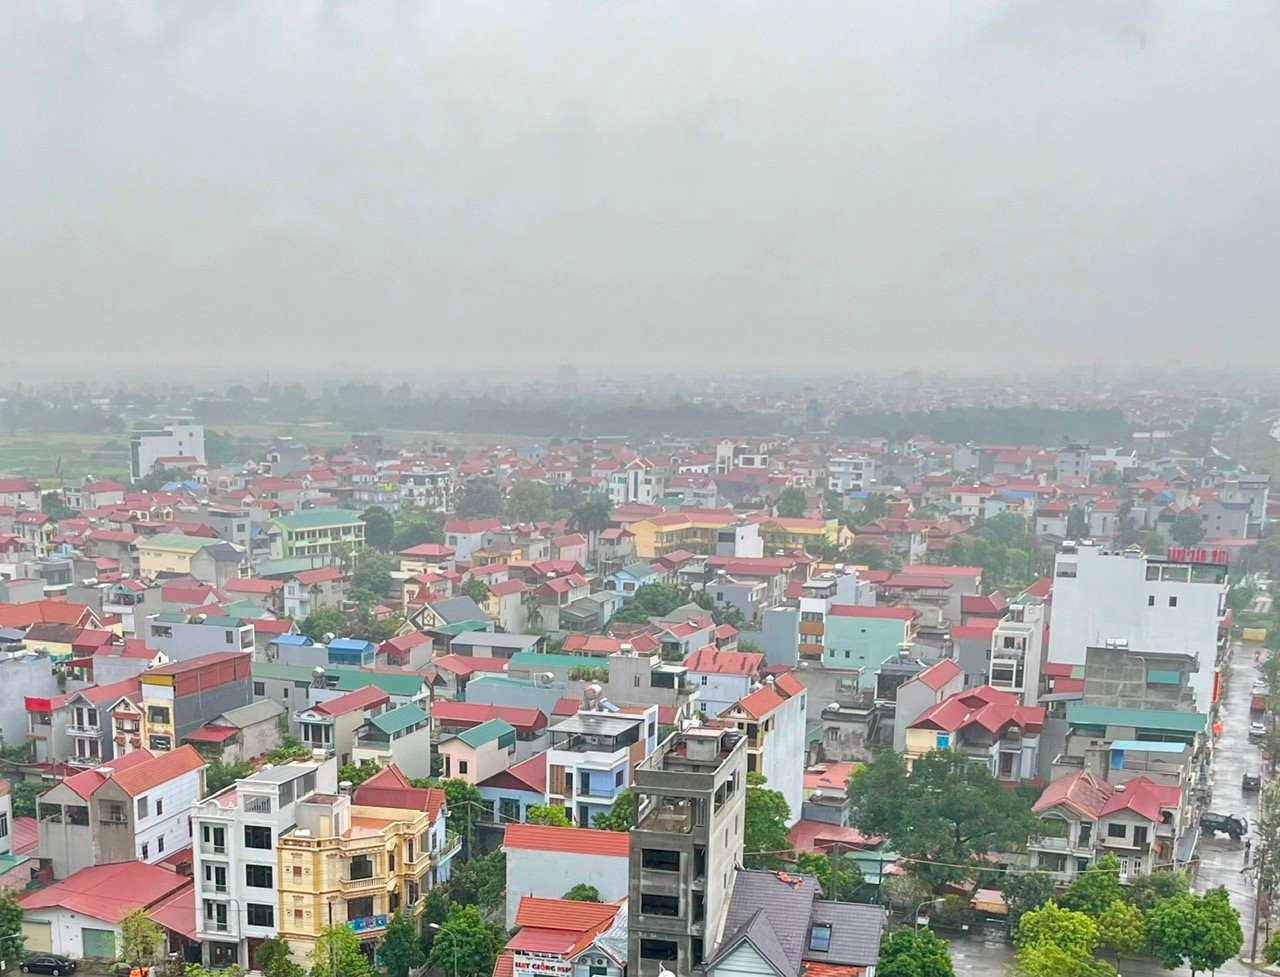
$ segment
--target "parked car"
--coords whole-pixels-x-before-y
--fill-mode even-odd
[[[1249,737],[1252,739],[1259,739],[1265,737],[1267,730],[1266,724],[1261,722],[1253,722],[1250,724]]]
[[[33,954],[25,959],[20,965],[21,972],[25,974],[29,973],[46,974],[56,977],[74,973],[76,969],[76,961],[64,956],[55,954]]]
[[[1242,775],[1242,792],[1251,792],[1260,790],[1261,784],[1261,778],[1260,774],[1249,774],[1247,773]]]

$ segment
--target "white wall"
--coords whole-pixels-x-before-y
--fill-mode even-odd
[[[30,911],[30,918],[34,920],[47,920],[50,924],[51,952],[78,959],[83,957],[82,928],[112,930],[119,934],[119,927],[111,923],[61,908],[54,907]]]
[[[149,846],[146,861],[153,863],[160,861],[191,843],[189,817],[191,805],[202,796],[203,769],[182,774],[147,792],[148,817],[135,820],[135,856],[142,861],[142,847],[145,842]],[[162,807],[162,813],[157,814],[157,803]],[[135,818],[138,798],[134,798]],[[162,851],[159,842],[160,837],[164,839]]]
[[[700,690],[696,706],[704,716],[715,717],[748,694],[750,690],[750,678],[745,675],[691,671],[689,675],[690,681]]]
[[[1091,546],[1080,546],[1076,553],[1059,553],[1056,559],[1048,661],[1082,665],[1089,645],[1102,646],[1110,639],[1124,639],[1136,654],[1145,650],[1195,655],[1200,667],[1192,679],[1198,711],[1207,712],[1211,704],[1215,668],[1218,622],[1225,600],[1226,584],[1146,580],[1147,561],[1144,557],[1113,554]],[[1071,564],[1075,564],[1075,578],[1059,575]],[[1170,598],[1176,599],[1176,606],[1170,607]]]
[[[507,848],[506,926],[513,925],[520,898],[525,895],[557,899],[580,882],[597,888],[602,901],[615,901],[629,894],[629,858],[625,856],[600,855]]]
[[[790,697],[773,712],[774,728],[767,734],[763,754],[763,774],[767,780],[766,788],[782,793],[790,808],[789,825],[800,819],[803,791],[803,776],[805,761],[805,703],[808,693],[800,693]]]

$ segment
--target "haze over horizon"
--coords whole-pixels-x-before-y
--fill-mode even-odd
[[[1059,364],[1138,361],[1251,366],[1280,362],[1280,278],[1271,267],[1280,242],[1280,128],[1274,124],[1280,81],[1280,6],[1249,0],[1223,5],[1133,0],[854,4],[547,2],[535,5],[257,4],[237,1],[180,5],[12,4],[0,7],[0,115],[11,140],[0,164],[0,359],[16,362],[260,365],[268,356],[319,369],[574,365],[672,370],[780,362],[783,369],[973,371]]]

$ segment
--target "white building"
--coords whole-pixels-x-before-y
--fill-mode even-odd
[[[1040,677],[1044,656],[1044,606],[1036,598],[1017,598],[1010,606],[1008,614],[1000,620],[992,634],[988,681],[994,688],[1017,695],[1025,706],[1038,706]]]
[[[196,900],[196,928],[206,966],[224,967],[230,964],[249,965],[248,942],[274,937],[277,932],[277,838],[296,825],[295,802],[314,792],[333,793],[337,792],[337,763],[332,758],[322,762],[301,762],[266,768],[197,803],[191,809]]]
[[[764,653],[721,650],[712,643],[699,649],[685,659],[684,664],[688,671],[688,680],[698,689],[697,708],[703,716],[715,717],[750,693],[754,684],[758,683],[760,670],[764,663]]]
[[[584,828],[570,828],[511,823],[506,825],[503,846],[506,856],[506,926],[513,924],[521,898],[529,895],[547,898],[560,898],[577,884],[595,886],[602,902],[614,902],[627,896],[629,888],[630,837],[628,833]]]
[[[1056,556],[1048,660],[1057,663],[1084,664],[1088,647],[1124,641],[1135,655],[1145,650],[1193,655],[1199,667],[1192,681],[1198,711],[1208,713],[1214,694],[1220,621],[1226,609],[1227,567],[1223,564],[1148,558],[1135,548],[1120,551],[1104,549],[1088,542],[1063,544]]]
[[[827,467],[828,482],[827,489],[845,496],[852,492],[870,491],[877,484],[877,464],[874,456],[862,454],[828,458]]]
[[[189,459],[188,463],[204,464],[206,460],[204,426],[183,421],[161,428],[135,429],[130,435],[130,458],[131,478],[136,481],[144,477],[157,467],[170,467],[165,463],[177,464],[176,459]]]
[[[788,672],[767,679],[764,684],[723,712],[720,718],[734,723],[748,740],[747,773],[760,772],[766,779],[768,788],[780,792],[786,800],[790,810],[789,825],[801,817],[806,738],[806,688],[793,673]]]

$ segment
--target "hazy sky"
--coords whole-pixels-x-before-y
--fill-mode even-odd
[[[471,363],[690,366],[777,362],[788,367],[964,369],[1103,360],[1280,361],[1280,5],[1273,0],[1117,0],[756,2],[735,0],[396,3],[348,2],[7,2],[0,10],[0,359],[145,362],[357,366],[368,359],[396,368]]]

